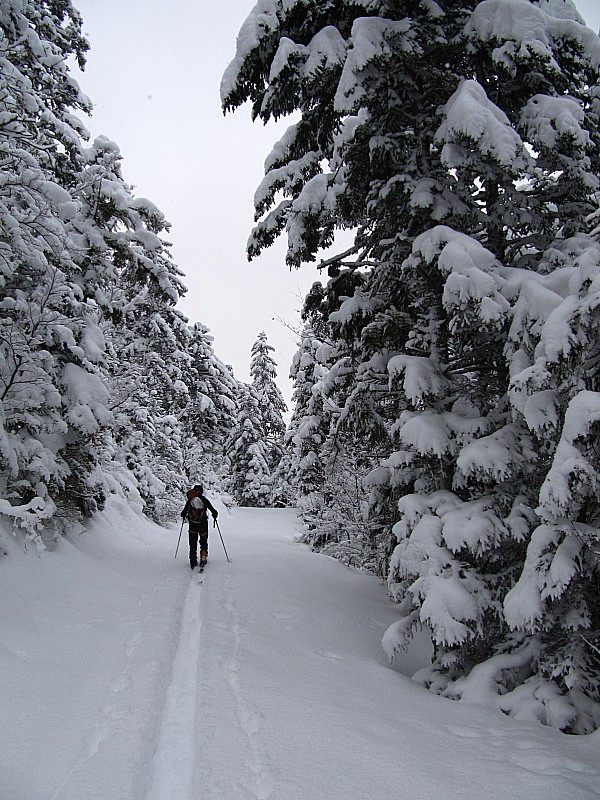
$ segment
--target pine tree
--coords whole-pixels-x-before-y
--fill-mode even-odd
[[[430,688],[447,696],[486,699],[508,713],[529,713],[564,730],[582,733],[599,725],[597,642],[600,617],[596,594],[598,532],[594,493],[598,461],[592,446],[596,422],[594,282],[598,261],[593,222],[598,200],[599,110],[597,90],[600,44],[570,3],[491,0],[470,4],[359,2],[273,2],[256,6],[239,34],[237,53],[222,82],[223,106],[232,110],[249,98],[254,116],[266,121],[297,109],[301,116],[267,157],[265,178],[255,195],[257,222],[248,250],[252,257],[286,230],[290,266],[314,259],[339,227],[356,229],[353,247],[325,263],[333,280],[328,287],[329,331],[339,352],[350,354],[352,376],[342,414],[360,397],[359,418],[371,408],[369,430],[376,431],[378,415],[395,447],[368,478],[382,497],[386,490],[400,494],[389,585],[405,616],[384,638],[391,657],[419,625],[429,625],[435,646],[434,664],[419,677]],[[338,293],[337,278],[354,282],[344,301]]]

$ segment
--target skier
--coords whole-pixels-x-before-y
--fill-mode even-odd
[[[190,566],[193,570],[198,564],[197,552],[198,538],[200,539],[200,565],[202,569],[206,563],[208,555],[208,516],[207,511],[211,512],[213,520],[217,520],[218,512],[204,495],[202,486],[197,484],[187,492],[187,500],[181,515],[183,519],[187,519],[189,524],[189,550]]]

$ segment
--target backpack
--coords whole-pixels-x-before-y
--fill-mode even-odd
[[[188,512],[188,519],[192,522],[199,522],[207,517],[207,513],[205,504],[200,493],[197,489],[193,488],[186,493],[189,501]]]
[[[194,487],[187,491],[186,495],[188,500],[190,500],[195,497],[202,497],[203,488],[199,485],[195,485]]]

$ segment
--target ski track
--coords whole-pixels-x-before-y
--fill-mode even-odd
[[[241,652],[242,640],[240,624],[240,613],[234,590],[231,572],[229,572],[227,582],[228,595],[224,607],[229,613],[232,621],[233,647],[223,666],[234,701],[237,721],[246,738],[246,756],[244,763],[249,772],[244,784],[247,790],[258,800],[268,800],[275,786],[275,776],[266,749],[261,745],[260,738],[261,721],[262,715],[258,708],[245,699],[241,681]]]
[[[156,699],[163,697],[162,707],[151,716],[139,719],[146,736],[152,739],[144,764],[144,748],[124,761],[128,768],[110,800],[137,798],[148,800],[270,800],[279,781],[261,734],[263,716],[258,706],[246,697],[242,680],[244,662],[243,641],[244,620],[237,597],[234,565],[215,564],[213,575],[210,568],[202,574],[194,573],[184,594],[181,615],[162,666],[164,693],[155,682]],[[139,598],[137,612],[128,623],[121,663],[99,708],[97,722],[84,741],[80,755],[51,796],[51,800],[74,800],[85,785],[86,798],[96,797],[94,786],[87,787],[90,777],[100,765],[119,751],[136,716],[135,701],[131,695],[143,657],[142,648],[146,636],[152,625],[152,615],[143,614],[145,609],[154,605],[148,599],[163,588],[161,582]],[[227,625],[223,621],[223,611],[227,616]]]
[[[207,623],[210,647],[202,650],[196,681],[200,690],[195,739],[197,750],[192,793],[184,797],[196,800],[269,800],[277,784],[277,776],[261,738],[262,715],[257,706],[246,698],[241,678],[243,671],[243,640],[240,608],[236,597],[234,565],[229,565],[207,579],[207,600],[203,612],[208,620],[219,620],[219,610],[228,612],[229,620],[227,627],[220,622]]]
[[[164,705],[160,719],[156,746],[149,769],[150,783],[145,796],[146,800],[192,800],[192,781],[196,756],[195,732],[198,703],[198,667],[201,654],[201,638],[203,623],[202,604],[204,585],[195,573],[190,581],[182,614],[179,639],[173,661],[170,679],[166,692]]]

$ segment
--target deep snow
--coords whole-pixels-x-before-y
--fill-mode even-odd
[[[166,531],[139,517],[117,500],[83,533],[60,541],[57,551],[38,553],[4,530],[0,542],[8,556],[0,558],[0,692],[0,799],[7,800],[360,800],[379,797],[413,800],[587,800],[600,796],[600,735],[569,737],[539,725],[506,718],[500,712],[436,697],[388,666],[380,643],[383,632],[398,616],[380,580],[348,569],[292,541],[298,524],[292,511],[240,509],[219,516],[231,563],[227,563],[217,532],[211,531],[210,562],[202,580],[188,568],[184,533],[178,559],[173,558],[179,530]],[[416,648],[405,668],[417,668],[421,655]]]

